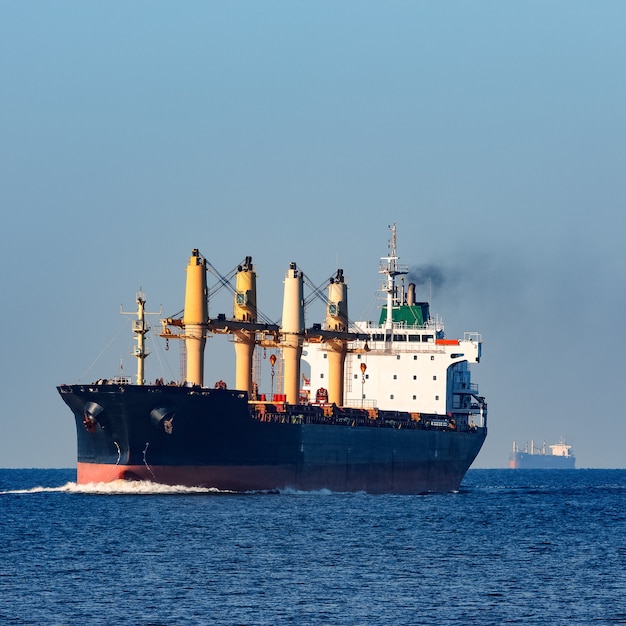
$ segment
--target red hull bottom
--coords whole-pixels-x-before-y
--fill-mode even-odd
[[[120,465],[77,463],[77,482],[81,484],[109,482],[117,480],[145,480],[167,485],[181,485],[191,487],[202,487],[237,492],[284,489],[292,488],[305,491],[326,489],[339,492],[400,493],[411,494],[431,492],[446,492],[458,490],[465,471],[445,471],[440,468],[428,467],[407,469],[370,467],[357,470],[341,466],[320,467],[308,470],[299,476],[292,466],[169,466]]]

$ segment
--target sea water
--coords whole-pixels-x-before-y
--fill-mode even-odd
[[[626,470],[470,470],[459,493],[412,496],[292,492],[237,494],[136,483],[78,486],[74,470],[0,470],[0,624],[241,624],[258,625],[303,624],[388,625],[411,624],[626,624]]]

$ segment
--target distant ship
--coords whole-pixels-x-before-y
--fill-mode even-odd
[[[471,378],[469,364],[480,362],[482,343],[479,333],[469,332],[461,339],[445,339],[442,321],[429,315],[429,302],[416,302],[414,283],[405,288],[396,277],[409,272],[398,263],[394,223],[388,252],[379,265],[385,302],[378,321],[348,322],[347,285],[341,269],[329,279],[327,298],[319,288],[326,307],[325,322],[304,327],[304,273],[292,262],[284,280],[283,314],[279,324],[264,320],[257,311],[256,272],[249,256],[226,279],[194,248],[187,267],[184,313],[162,320],[161,338],[182,340],[182,381],[144,380],[145,336],[148,331],[144,294],[137,293],[137,313],[133,325],[138,363],[136,382],[119,377],[57,387],[75,417],[78,449],[77,481],[81,483],[138,480],[240,491],[286,489],[413,493],[455,491],[479,452],[487,434],[487,405]],[[235,387],[230,388],[221,380],[211,386],[204,385],[204,350],[208,335],[231,335],[236,355]],[[208,316],[207,273],[209,267],[233,293],[233,315]],[[271,390],[264,388],[256,365],[267,352],[271,366]]]
[[[528,447],[528,443],[522,450],[514,441],[512,452],[509,459],[509,467],[513,469],[575,469],[575,458],[569,445],[562,440],[559,443],[546,446],[545,441],[541,447],[536,446],[533,440]]]

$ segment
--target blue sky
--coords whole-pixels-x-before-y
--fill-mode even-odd
[[[475,467],[505,467],[512,441],[556,441],[563,435],[574,447],[580,467],[625,467],[626,427],[622,407],[625,291],[626,39],[626,5],[621,2],[359,2],[4,2],[0,4],[0,153],[2,346],[0,368],[0,467],[72,467],[75,463],[75,434],[71,415],[56,393],[55,385],[116,375],[122,357],[126,371],[133,371],[129,317],[119,315],[120,304],[132,311],[137,289],[146,291],[149,310],[172,314],[183,308],[184,264],[196,246],[224,274],[250,254],[258,270],[259,306],[272,320],[281,317],[282,277],[293,260],[318,284],[342,266],[350,286],[350,316],[376,320],[377,259],[387,252],[388,224],[396,222],[402,263],[437,266],[445,280],[433,293],[432,310],[443,317],[449,337],[477,330],[484,336],[484,359],[473,375],[489,402],[490,434]],[[207,375],[234,382],[231,345],[210,340]],[[178,375],[178,350],[154,346],[146,377]],[[228,294],[218,294],[210,313],[231,312]],[[314,309],[306,322],[322,321]]]

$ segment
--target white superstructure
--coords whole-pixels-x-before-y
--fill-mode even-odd
[[[362,337],[348,342],[344,375],[344,406],[437,415],[451,419],[462,418],[477,426],[483,426],[486,418],[486,404],[471,379],[469,364],[480,362],[482,341],[481,336],[474,332],[465,333],[463,339],[445,339],[442,321],[431,319],[428,303],[414,301],[414,285],[409,285],[408,293],[400,292],[396,283],[396,276],[407,273],[408,269],[399,265],[396,249],[396,225],[391,228],[390,255],[381,259],[380,271],[385,277],[382,288],[386,301],[378,322],[362,321],[354,323],[350,330]],[[318,389],[327,389],[329,376],[329,349],[326,343],[305,343],[303,359],[310,368],[310,379],[307,386],[313,400]]]

